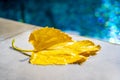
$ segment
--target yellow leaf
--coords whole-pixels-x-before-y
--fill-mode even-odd
[[[35,50],[26,50],[16,47],[14,44],[15,41],[13,39],[12,44],[12,46],[14,49],[22,52],[32,52],[32,55],[27,55],[29,56],[30,56],[30,63],[33,64],[45,65],[58,64],[66,64],[79,63],[79,64],[87,60],[89,56],[97,54],[95,53],[101,49],[100,45],[95,45],[92,41],[88,40],[76,41],[72,40],[72,38],[63,32],[60,31],[60,30],[52,28],[44,27],[46,28],[42,28],[34,30],[30,35],[29,40],[29,42],[33,45],[34,49]],[[24,54],[26,55],[25,53]]]

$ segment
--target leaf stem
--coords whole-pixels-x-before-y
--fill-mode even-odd
[[[24,52],[35,52],[35,50],[28,50],[22,49],[16,46],[15,45],[15,39],[13,39],[12,42],[12,47],[13,49],[23,53],[25,55],[30,56],[32,56]]]

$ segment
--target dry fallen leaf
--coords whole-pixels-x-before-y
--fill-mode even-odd
[[[30,63],[33,64],[45,65],[56,64],[66,64],[79,63],[79,64],[87,60],[90,55],[95,55],[97,51],[99,51],[101,47],[99,46],[101,45],[95,45],[92,41],[88,40],[76,41],[72,40],[72,38],[63,32],[60,31],[60,30],[52,28],[44,27],[46,28],[42,28],[35,30],[30,34],[29,41],[33,46],[34,48],[34,50],[24,50],[19,48],[14,45],[14,41],[12,42],[12,46],[13,48],[22,52],[30,52],[28,51],[32,52],[32,55],[30,57]]]

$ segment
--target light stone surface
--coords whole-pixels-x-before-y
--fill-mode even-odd
[[[93,56],[92,56],[85,62],[81,65],[48,65],[50,66],[33,65],[28,63],[29,59],[30,58],[26,56],[17,51],[14,50],[10,48],[11,46],[11,41],[12,39],[16,39],[16,43],[15,44],[19,47],[26,49],[32,49],[32,46],[28,43],[28,39],[29,35],[32,30],[29,30],[29,29],[19,34],[13,36],[4,40],[0,41],[0,80],[120,80],[120,45],[111,44],[106,42],[104,42],[97,40],[83,37],[75,35],[70,35],[76,40],[82,40],[87,39],[91,40],[97,44],[100,44],[102,48],[97,55]]]
[[[0,18],[0,41],[4,40],[11,37],[26,31],[32,29],[34,29],[36,27],[38,26],[28,25],[30,24],[25,24],[20,22],[16,22],[11,20]]]

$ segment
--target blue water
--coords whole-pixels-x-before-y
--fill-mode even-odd
[[[90,37],[106,41],[114,43],[120,44],[120,1],[118,0],[0,0],[0,17],[10,19],[21,22],[35,25],[40,26],[47,26],[54,27],[60,29],[64,31],[71,31],[75,33],[75,31],[78,35]]]

